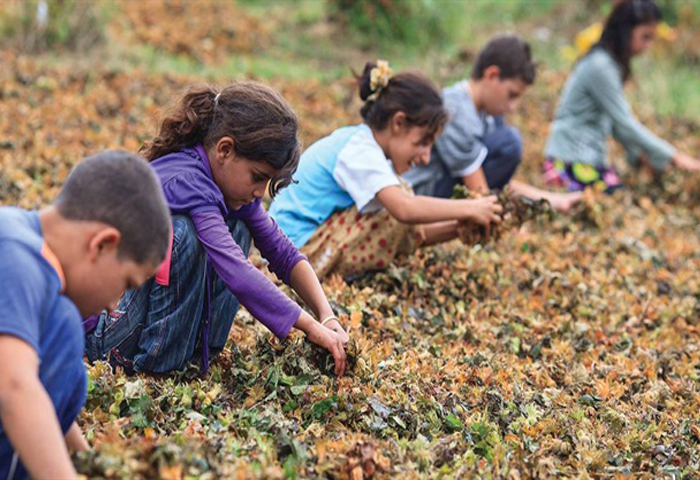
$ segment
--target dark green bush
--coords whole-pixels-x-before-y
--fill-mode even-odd
[[[331,16],[349,30],[358,34],[364,45],[375,45],[383,41],[401,42],[405,46],[424,47],[448,42],[453,36],[457,23],[461,8],[464,4],[460,2],[453,2],[429,0],[330,0]]]

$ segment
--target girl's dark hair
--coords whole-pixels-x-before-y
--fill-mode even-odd
[[[630,64],[632,55],[631,46],[633,29],[639,25],[658,22],[662,20],[662,12],[654,0],[621,0],[616,4],[606,22],[599,42],[590,49],[602,48],[608,51],[622,69],[623,81],[627,81],[631,75],[631,68]]]
[[[428,127],[425,140],[433,141],[447,121],[448,115],[439,92],[432,82],[425,76],[419,73],[411,72],[401,73],[391,76],[387,85],[382,88],[378,96],[372,100],[367,99],[374,93],[370,87],[371,71],[378,65],[373,62],[366,62],[362,75],[356,76],[359,86],[360,97],[365,103],[360,111],[362,117],[369,126],[377,130],[383,130],[396,112],[403,112],[406,116],[407,123],[412,126]]]
[[[279,93],[273,89],[257,82],[243,81],[234,83],[222,89],[208,85],[198,85],[189,88],[182,98],[175,102],[165,114],[155,138],[142,146],[141,151],[147,160],[152,161],[163,156],[200,143],[206,148],[216,144],[223,136],[233,137],[235,153],[248,160],[266,162],[277,170],[270,183],[270,195],[274,197],[276,193],[290,183],[299,163],[301,144],[298,138],[299,122],[295,112]]]

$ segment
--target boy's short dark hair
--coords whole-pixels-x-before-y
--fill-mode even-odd
[[[171,217],[157,176],[144,159],[136,155],[121,151],[105,151],[89,157],[77,165],[70,173],[54,204],[61,215],[68,220],[102,222],[115,228],[122,234],[118,252],[121,257],[126,257],[141,265],[147,262],[160,263],[165,258],[170,239]]]
[[[486,69],[491,66],[499,66],[501,79],[520,79],[528,85],[534,84],[536,73],[536,65],[533,61],[530,45],[520,37],[516,35],[502,35],[491,39],[479,54],[472,71],[472,78],[476,80],[483,78]]]

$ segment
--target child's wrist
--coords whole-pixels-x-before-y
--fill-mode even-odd
[[[302,311],[298,319],[294,325],[294,327],[300,330],[306,334],[313,328],[315,323],[317,323],[315,319],[311,317],[308,313],[302,310]]]
[[[339,323],[338,318],[336,315],[332,314],[319,318],[319,323],[323,326],[328,326],[329,322],[333,322],[334,321]]]

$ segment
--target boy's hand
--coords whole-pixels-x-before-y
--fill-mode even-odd
[[[568,213],[574,205],[581,201],[583,194],[582,192],[558,193],[553,192],[544,197],[547,201],[548,200],[554,210],[563,213]]]
[[[333,355],[335,362],[335,374],[340,377],[344,374],[346,366],[346,356],[343,342],[336,332],[322,325],[303,311],[296,323],[295,327],[303,331],[311,342],[327,350]]]
[[[76,422],[73,423],[65,437],[67,448],[72,452],[79,452],[86,451],[90,449],[90,447],[80,428]]]
[[[488,227],[492,223],[500,224],[502,220],[500,214],[503,210],[503,206],[499,204],[495,195],[492,195],[473,199],[462,200],[468,203],[471,212],[469,217],[469,221]]]
[[[66,445],[53,404],[38,375],[39,359],[35,350],[28,344],[16,337],[8,335],[0,335],[0,421],[9,440],[20,459],[32,478],[76,478],[76,473],[70,459]]]

